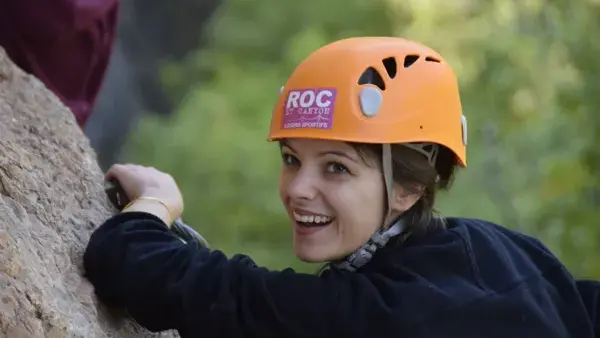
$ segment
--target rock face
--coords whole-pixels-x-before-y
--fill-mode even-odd
[[[93,229],[114,212],[103,191],[103,175],[96,162],[94,153],[71,113],[64,106],[41,82],[17,68],[0,47],[0,337],[20,338],[105,337],[178,337],[172,332],[152,334],[121,316],[109,313],[95,298],[92,286],[83,278],[82,253]]]

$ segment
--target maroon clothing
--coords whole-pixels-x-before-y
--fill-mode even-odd
[[[108,64],[116,31],[118,0],[0,0],[0,44],[16,64],[39,79],[63,101],[74,113],[79,125],[83,127],[90,116]]]

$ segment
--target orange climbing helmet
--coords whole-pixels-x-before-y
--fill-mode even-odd
[[[365,143],[435,143],[446,147],[456,154],[458,166],[466,166],[466,150],[467,130],[466,119],[463,115],[456,75],[448,63],[436,52],[428,47],[406,39],[390,37],[356,37],[333,42],[315,51],[299,64],[280,91],[280,95],[273,112],[268,141],[275,141],[287,138],[310,138]]]

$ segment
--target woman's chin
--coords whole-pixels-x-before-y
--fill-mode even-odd
[[[343,256],[340,251],[339,240],[335,225],[335,222],[331,224],[320,227],[307,228],[301,227],[298,223],[294,222],[294,227],[293,246],[294,252],[298,259],[304,262],[311,263],[323,263],[331,261]]]
[[[344,257],[344,255],[330,245],[321,246],[317,245],[311,245],[307,243],[300,241],[294,241],[294,253],[298,259],[304,262],[309,263],[324,263],[339,259]]]
[[[328,258],[332,256],[326,252],[322,252],[316,248],[305,245],[295,242],[294,248],[294,252],[297,258],[302,261],[308,263],[321,263],[329,261]]]
[[[302,253],[297,253],[296,256],[299,260],[305,263],[324,263],[328,262],[328,260],[317,257],[315,257],[311,255],[305,255]]]

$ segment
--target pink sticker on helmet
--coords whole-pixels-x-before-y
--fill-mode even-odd
[[[308,128],[321,129],[332,129],[334,106],[337,93],[337,89],[333,88],[312,88],[310,89],[297,89],[289,91],[285,103],[282,129]]]

